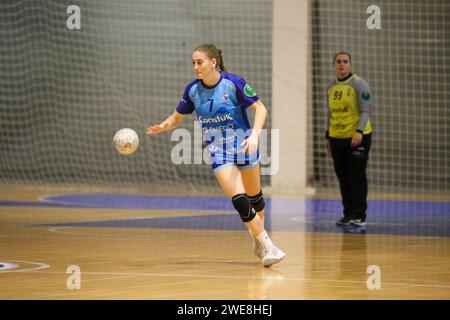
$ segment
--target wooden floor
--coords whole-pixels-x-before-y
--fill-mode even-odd
[[[198,214],[198,212],[157,210],[121,210],[117,209],[41,207],[17,205],[2,205],[0,209],[0,264],[16,266],[10,269],[0,269],[0,299],[245,299],[450,299],[450,238],[395,235],[272,231],[271,235],[274,242],[288,254],[284,260],[271,268],[264,268],[253,254],[250,236],[246,231],[178,229],[33,226],[39,224],[51,224],[77,221],[105,220],[144,217],[162,217]],[[42,192],[26,190],[22,192],[2,189],[0,200],[37,201]],[[67,289],[68,267],[75,265],[80,268],[80,289]],[[381,289],[368,289],[367,279],[371,276],[367,271],[368,266],[379,266]]]

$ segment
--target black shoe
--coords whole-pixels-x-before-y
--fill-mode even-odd
[[[344,217],[336,221],[336,225],[341,226],[349,226],[351,223],[352,219],[349,217]]]

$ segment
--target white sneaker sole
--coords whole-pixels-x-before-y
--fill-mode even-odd
[[[366,227],[367,225],[367,223],[365,222],[358,222],[351,220],[350,224],[353,226],[362,227]]]
[[[262,262],[262,263],[264,267],[269,267],[281,261],[286,255],[285,253],[280,250],[279,250],[275,256],[267,257],[268,258],[263,257]]]

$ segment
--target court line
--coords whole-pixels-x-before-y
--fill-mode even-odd
[[[0,262],[0,267],[1,265],[0,272],[6,270],[10,270],[15,269],[19,267],[19,265],[8,263],[1,261]]]
[[[38,267],[30,269],[19,269],[17,270],[15,269],[3,271],[0,270],[0,275],[1,273],[16,272],[33,272],[36,270],[45,269],[50,267],[50,265],[43,263],[34,262],[26,261],[14,260],[4,259],[0,259],[6,261],[11,262],[26,263],[31,264],[38,265]]]
[[[108,234],[95,234],[91,233],[69,232],[64,229],[78,229],[84,227],[78,227],[68,226],[66,227],[58,227],[48,228],[47,231],[52,233],[74,237],[83,238],[108,238],[118,240],[135,240],[137,239],[141,241],[154,241],[154,239],[143,234],[135,237],[118,237],[112,233]],[[227,234],[227,241],[233,241],[235,240],[238,241],[242,239],[239,237],[233,237]],[[206,236],[202,236],[202,238],[196,239],[190,239],[191,242],[203,242]],[[187,230],[196,232],[199,231],[204,231],[206,230],[190,229],[185,229]],[[236,230],[215,230],[213,231],[227,232],[234,231]],[[163,238],[173,239],[173,235],[167,235]],[[176,229],[163,229],[166,230],[178,230]],[[162,228],[157,230],[163,230]],[[205,231],[210,231],[209,229]],[[161,235],[158,236],[161,237]]]
[[[64,194],[56,194],[39,196],[38,199],[40,201],[46,203],[63,205],[64,206],[73,205],[73,203],[62,201],[57,201],[49,198],[54,197],[67,196],[80,195],[80,193],[63,193]],[[96,205],[87,203],[84,203],[79,206],[82,208],[100,208]],[[97,192],[92,192],[94,193],[81,193],[82,194],[94,194]],[[109,208],[107,209],[111,209],[113,208]]]
[[[38,201],[44,203],[55,205],[60,205],[69,207],[74,206],[78,208],[105,209],[134,210],[167,210],[202,211],[216,211],[235,212],[232,208],[228,210],[221,208],[197,208],[199,207],[181,209],[177,208],[172,209],[163,207],[159,208],[126,207],[106,206],[103,204],[88,202],[84,200],[83,202],[62,200],[58,199],[58,197],[64,197],[91,196],[95,195],[104,196],[127,196],[145,198],[145,197],[184,198],[220,198],[226,201],[227,197],[221,196],[207,195],[203,196],[199,195],[194,196],[156,195],[134,194],[129,194],[102,192],[91,192],[89,193],[74,193],[52,194],[43,195],[38,197]]]
[[[186,277],[197,278],[230,279],[260,280],[294,281],[313,282],[332,282],[343,283],[364,284],[368,283],[365,281],[340,280],[326,279],[310,279],[306,278],[284,277],[280,279],[279,275],[271,277],[259,277],[216,275],[183,274],[171,274],[153,273],[149,273],[117,272],[86,272],[82,271],[80,276],[87,275],[100,275],[139,276],[173,277]],[[437,288],[441,288],[450,289],[450,285],[439,285],[417,284],[399,283],[385,282],[381,282],[381,285],[403,286],[408,287],[418,287]],[[38,271],[32,273],[57,274],[66,274],[66,272],[48,271]]]

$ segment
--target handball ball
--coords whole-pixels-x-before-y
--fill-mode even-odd
[[[115,147],[118,152],[123,155],[130,155],[136,151],[139,145],[139,138],[136,132],[129,128],[123,128],[116,132],[114,136],[113,141]]]

